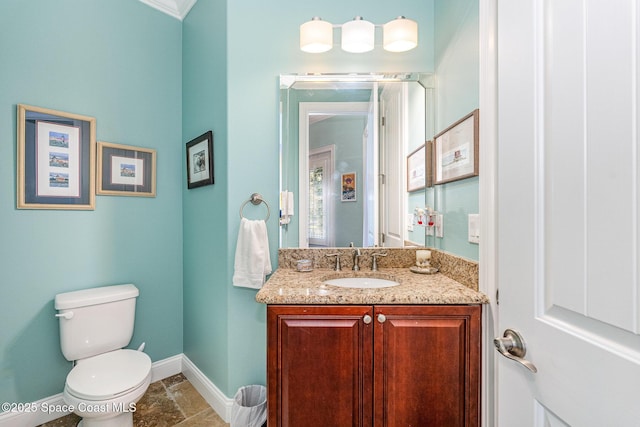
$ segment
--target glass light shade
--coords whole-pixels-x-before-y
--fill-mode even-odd
[[[355,53],[360,53],[374,50],[375,26],[373,23],[364,20],[359,16],[342,25],[342,31],[341,46],[344,51]]]
[[[313,53],[319,53],[329,51],[333,46],[333,27],[331,23],[324,21],[318,17],[314,17],[312,20],[305,23],[300,26],[300,49],[303,51]]]
[[[418,33],[417,22],[401,16],[383,25],[383,46],[385,50],[393,52],[402,52],[410,50],[417,46],[417,35]]]

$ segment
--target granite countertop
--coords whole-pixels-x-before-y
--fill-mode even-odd
[[[310,272],[300,272],[292,268],[278,268],[256,295],[256,301],[267,304],[417,304],[485,304],[490,302],[485,295],[439,273],[429,275],[413,273],[407,268],[381,268],[378,272],[345,270],[338,272],[320,267]],[[400,285],[386,288],[366,289],[345,288],[324,284],[323,281],[333,278],[354,276],[359,277],[374,277],[390,279],[400,282]]]

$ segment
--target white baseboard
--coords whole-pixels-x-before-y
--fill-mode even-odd
[[[230,423],[233,400],[229,398],[206,377],[190,360],[187,356],[182,355],[182,372],[194,387],[226,423]]]
[[[183,354],[179,354],[174,356],[154,362],[152,365],[152,377],[151,382],[155,382],[169,377],[178,374],[182,372],[182,360],[184,356]]]
[[[209,404],[225,421],[229,423],[233,400],[228,398],[183,354],[180,354],[152,363],[152,383],[182,372]],[[0,412],[0,427],[35,426],[48,422],[69,414],[70,410],[65,411],[65,404],[61,393],[28,404],[28,408],[16,407],[14,411]]]
[[[63,410],[66,406],[61,393],[31,403],[25,404],[29,407],[17,406],[7,411],[0,413],[0,427],[31,426],[37,426],[69,414],[71,412]]]

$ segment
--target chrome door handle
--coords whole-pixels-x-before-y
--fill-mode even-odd
[[[502,337],[495,338],[494,343],[496,350],[504,356],[523,365],[532,372],[536,374],[537,370],[534,364],[523,358],[526,354],[526,346],[523,338],[520,333],[511,329],[506,329]]]
[[[370,324],[372,321],[372,317],[368,314],[363,317],[363,322],[366,324]]]

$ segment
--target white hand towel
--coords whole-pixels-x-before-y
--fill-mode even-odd
[[[265,281],[266,276],[272,272],[269,250],[269,246],[266,225],[264,220],[250,220],[242,218],[240,224],[235,257],[233,281],[233,285],[257,289],[261,288]]]

